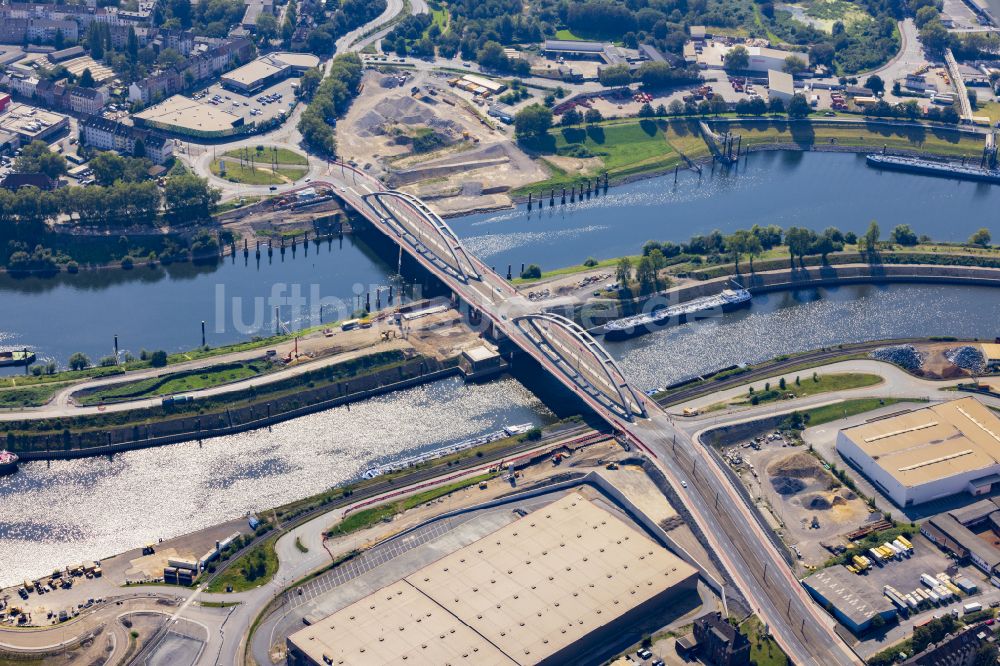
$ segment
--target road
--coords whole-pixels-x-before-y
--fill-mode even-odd
[[[563,357],[571,360],[561,362],[548,356],[515,320],[536,310],[538,306],[528,301],[475,257],[469,258],[473,268],[478,269],[482,279],[461,279],[454,267],[442,267],[441,255],[448,255],[447,243],[428,229],[420,230],[431,223],[421,218],[415,206],[393,202],[387,211],[404,220],[415,237],[401,236],[397,226],[374,212],[364,200],[364,194],[379,191],[383,186],[360,171],[342,165],[327,175],[343,199],[390,237],[398,240],[407,252],[448,284],[464,302],[479,307],[487,319],[613,426],[639,443],[671,482],[738,586],[797,664],[855,663],[859,661],[835,633],[830,619],[814,605],[739,494],[712,458],[685,432],[674,427],[672,419],[651,400],[639,398],[651,418],[626,420],[619,412],[609,409],[600,392],[583,389],[572,379],[574,373],[598,378],[603,372],[584,348]],[[701,473],[695,472],[700,461]]]
[[[893,81],[904,78],[909,73],[913,73],[922,66],[929,63],[923,54],[923,49],[918,37],[918,30],[912,18],[897,22],[901,39],[901,46],[899,52],[885,64],[880,67],[865,74],[859,75],[859,80],[863,82],[869,75],[877,75],[882,78],[886,86],[887,93],[891,90]]]

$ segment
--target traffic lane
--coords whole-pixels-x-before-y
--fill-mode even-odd
[[[695,458],[692,452],[695,443],[682,434],[677,446],[672,446],[667,436],[663,435],[650,440],[674,466],[671,471],[687,484],[687,497],[705,523],[711,523],[717,534],[724,534],[732,542],[733,550],[717,552],[721,559],[728,560],[731,569],[735,569],[745,595],[757,601],[757,611],[770,625],[777,639],[798,663],[858,663],[836,635],[824,635],[819,629],[824,618],[815,616],[815,607],[785,563],[764,539],[754,538],[752,526],[747,524],[748,519],[759,525],[743,501],[728,482],[706,475],[705,464],[712,464],[701,457]],[[715,502],[720,489],[727,491],[728,499],[735,503],[736,512],[725,511],[725,504]],[[832,640],[842,646],[842,651],[816,650],[814,646],[829,645]],[[736,514],[744,519],[737,523]],[[753,589],[744,589],[753,584]]]

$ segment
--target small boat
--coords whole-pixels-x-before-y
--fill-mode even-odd
[[[0,476],[11,474],[17,471],[17,467],[19,458],[15,453],[5,450],[0,450]]]
[[[36,353],[26,350],[18,351],[0,351],[0,367],[9,366],[16,366],[27,365],[36,361]]]

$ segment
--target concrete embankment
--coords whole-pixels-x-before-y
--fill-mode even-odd
[[[9,436],[6,445],[24,460],[79,458],[234,434],[270,426],[288,420],[375,396],[445,378],[460,373],[457,364],[425,358],[416,358],[395,366],[340,380],[319,387],[306,380],[301,391],[249,404],[242,400],[218,411],[206,413],[191,412],[174,415],[151,415],[140,423],[102,427],[82,419],[77,423],[70,419],[57,419],[31,422],[31,428]]]

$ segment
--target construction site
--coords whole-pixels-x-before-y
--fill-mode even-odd
[[[382,178],[392,187],[412,193],[433,204],[445,216],[473,211],[509,207],[511,190],[545,178],[545,172],[515,145],[510,128],[488,115],[488,102],[471,92],[450,86],[446,75],[420,71],[386,74],[369,69],[364,80],[366,94],[358,98],[338,125],[338,142],[343,156],[376,177]]]

